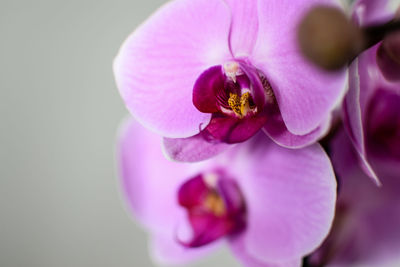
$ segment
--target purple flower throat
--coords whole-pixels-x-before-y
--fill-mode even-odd
[[[244,229],[246,224],[246,208],[243,196],[235,180],[230,178],[221,169],[216,171],[199,174],[184,183],[180,188],[178,192],[178,200],[180,205],[186,209],[189,222],[192,229],[193,235],[192,239],[188,242],[180,241],[181,244],[188,247],[199,247],[210,243],[224,236],[231,235],[238,233]]]
[[[242,60],[235,60],[224,64],[211,67],[202,73],[195,83],[193,91],[193,103],[198,110],[205,113],[212,113],[212,117],[210,122],[205,129],[213,138],[228,143],[232,143],[243,142],[255,134],[259,129],[265,125],[268,117],[266,105],[276,105],[274,94],[270,85],[265,75],[255,68],[249,63]]]

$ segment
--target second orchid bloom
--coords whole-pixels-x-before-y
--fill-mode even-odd
[[[118,152],[122,191],[131,211],[143,226],[150,231],[153,257],[161,263],[170,264],[184,263],[215,249],[222,240],[226,240],[234,255],[246,266],[301,266],[302,257],[311,252],[319,246],[328,233],[333,219],[336,196],[336,180],[328,157],[318,144],[301,149],[293,150],[279,147],[262,134],[258,135],[249,142],[229,150],[211,160],[189,164],[172,162],[164,158],[159,146],[161,138],[145,129],[131,119],[122,128],[119,140]]]

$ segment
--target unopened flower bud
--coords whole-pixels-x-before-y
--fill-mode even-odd
[[[301,50],[305,57],[317,65],[328,70],[337,70],[343,67],[359,53],[363,46],[363,38],[362,31],[348,19],[344,13],[340,9],[326,6],[317,6],[308,12],[300,23],[298,30],[298,39]]]

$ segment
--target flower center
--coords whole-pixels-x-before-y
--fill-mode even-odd
[[[250,111],[254,112],[256,108],[251,95],[250,92],[245,92],[245,93],[240,96],[240,97],[236,94],[231,92],[228,100],[228,104],[231,110],[240,118],[242,118],[246,116]]]
[[[275,111],[277,106],[272,89],[266,77],[246,60],[235,60],[224,64],[211,67],[202,73],[196,81],[193,90],[193,104],[200,112],[211,113],[212,117],[208,125],[204,130],[213,137],[211,138],[227,143],[235,143],[242,142],[250,138],[264,126],[271,111]]]
[[[227,176],[226,173],[220,170],[209,173],[202,173],[190,179],[181,186],[178,193],[179,204],[187,210],[187,217],[193,231],[193,236],[191,240],[187,242],[181,242],[184,246],[191,247],[198,247],[214,241],[222,237],[242,230],[245,226],[246,209],[243,197],[239,188],[235,181]]]
[[[249,78],[242,70],[237,62],[228,62],[223,65],[223,71],[226,77],[224,85],[219,92],[219,97],[217,97],[221,112],[227,115],[233,115],[236,117],[241,119],[249,115],[253,115],[257,113],[257,107],[254,102],[253,97],[251,93],[252,86],[251,82]]]
[[[223,200],[221,196],[219,196],[217,192],[211,192],[209,193],[208,193],[206,199],[205,197],[204,205],[205,207],[208,211],[216,216],[220,217],[221,216],[226,212],[226,208]]]

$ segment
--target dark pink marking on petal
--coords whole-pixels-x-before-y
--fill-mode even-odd
[[[184,207],[189,209],[203,204],[209,192],[209,189],[207,185],[204,181],[203,176],[200,174],[184,183],[179,189],[178,194],[178,201],[180,205]]]
[[[207,127],[203,130],[211,134],[214,138],[230,144],[237,143],[245,141],[251,137],[259,130],[264,126],[267,120],[267,115],[264,113],[259,113],[252,117],[248,117],[241,119],[232,117],[222,116],[216,116],[214,115]]]
[[[210,122],[204,130],[216,139],[228,143],[227,140],[234,127],[239,123],[240,119],[234,117],[226,116],[220,115],[222,116],[214,115]]]
[[[241,68],[248,78],[250,82],[251,86],[251,94],[255,103],[259,110],[263,109],[265,105],[266,101],[266,93],[264,89],[263,85],[260,79],[260,75],[258,71],[252,66],[248,64],[243,61],[239,61],[240,65]]]
[[[219,65],[211,67],[202,73],[196,81],[193,90],[193,103],[196,108],[200,111],[206,113],[212,113],[220,111],[217,98],[218,91],[222,90],[224,89],[225,77],[222,71],[222,67]]]
[[[208,184],[204,175],[200,174],[189,180],[181,186],[178,192],[178,200],[180,205],[187,209],[188,215],[188,219],[192,228],[193,236],[190,241],[182,241],[178,240],[181,244],[187,247],[199,247],[210,243],[226,235],[236,233],[245,228],[245,220],[246,210],[243,198],[239,188],[234,180],[226,177],[226,174],[222,170],[217,171],[212,174],[217,176],[217,180],[215,184]]]
[[[194,232],[194,236],[192,240],[188,242],[184,242],[180,241],[182,245],[189,247],[200,247],[208,244],[224,236],[231,231],[234,226],[232,222],[224,220],[211,214],[196,211],[192,212],[189,212],[189,219],[192,226]]]
[[[245,201],[243,196],[237,183],[230,179],[222,177],[217,183],[218,191],[224,201],[227,217],[234,221],[235,221],[235,230],[238,231],[242,230],[245,226],[246,222],[246,210]]]

